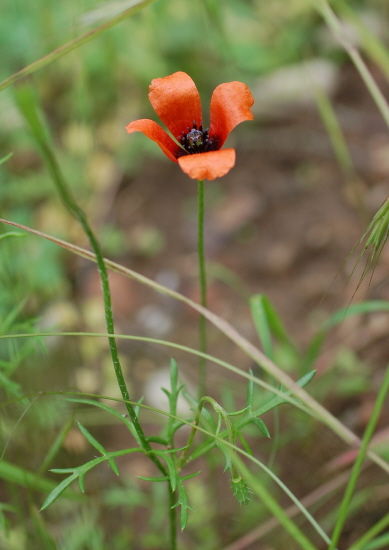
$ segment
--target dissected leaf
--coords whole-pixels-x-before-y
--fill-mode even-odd
[[[269,431],[265,423],[262,419],[258,418],[253,418],[251,421],[251,423],[255,425],[265,437],[270,438],[271,438]]]
[[[169,481],[170,478],[168,476],[158,477],[139,476],[136,478],[147,481],[156,482]]]
[[[240,410],[233,412],[227,413],[228,416],[238,416],[242,414],[247,412],[249,408],[248,406]]]
[[[80,490],[83,492],[81,493],[85,493],[85,489],[84,476],[85,478],[84,474],[80,474],[79,478],[79,482]]]
[[[177,478],[178,476],[176,468],[173,460],[168,454],[164,454],[163,457],[168,467],[170,483],[171,485],[172,492],[174,492],[176,488],[177,484]]]
[[[182,479],[179,477],[177,478],[178,486],[177,484],[178,496],[178,500],[176,504],[171,507],[174,508],[179,506],[181,507],[180,516],[180,526],[181,530],[185,529],[187,522],[187,510],[194,510],[189,506],[186,490],[182,483]]]
[[[179,392],[178,383],[178,367],[176,361],[172,358],[170,362],[170,382],[171,386],[172,394],[177,393]]]
[[[70,398],[66,398],[67,401],[83,404],[88,404],[102,409],[111,414],[117,418],[124,423],[131,433],[137,442],[139,443],[137,434],[131,421],[124,415],[118,411],[98,401],[88,399],[78,398]]]
[[[110,457],[108,461],[109,465],[115,474],[119,476],[119,471],[115,461],[111,458]]]
[[[247,391],[246,402],[247,412],[248,414],[251,410],[253,402],[254,388],[254,383],[252,379],[248,380]],[[253,372],[251,368],[248,373],[252,376],[253,376]]]
[[[79,427],[81,432],[91,445],[103,455],[107,455],[107,452],[103,446],[97,441],[83,425],[79,422],[78,421],[78,425]]]
[[[276,395],[266,403],[254,411],[252,412],[253,416],[258,417],[263,415],[263,414],[280,405],[290,403],[280,396]],[[296,384],[302,387],[306,386],[313,378],[317,372],[314,370],[312,370],[299,379]],[[285,396],[290,398],[293,394],[293,392],[289,390],[285,392]]]
[[[157,443],[162,445],[167,446],[168,444],[167,440],[158,436],[149,436],[148,438],[147,436],[147,441],[151,443]]]
[[[187,480],[193,478],[201,473],[201,470],[200,470],[196,472],[195,473],[184,476],[181,477],[181,480]]]
[[[41,508],[41,511],[45,510],[49,506],[64,492],[67,487],[69,487],[78,476],[78,472],[76,472],[61,482],[58,486],[53,489],[44,502]]]

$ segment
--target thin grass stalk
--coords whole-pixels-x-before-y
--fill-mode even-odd
[[[313,86],[317,106],[320,115],[328,134],[338,163],[345,177],[351,177],[355,175],[354,166],[348,146],[330,99],[323,88],[321,88],[314,83]]]
[[[315,5],[322,15],[327,24],[332,31],[334,35],[349,55],[370,93],[388,127],[389,127],[389,106],[384,96],[379,88],[362,58],[357,48],[348,40],[343,31],[342,26],[340,21],[331,8],[326,0],[314,0]]]
[[[372,413],[365,431],[359,451],[351,473],[350,479],[345,492],[338,514],[338,518],[334,528],[331,543],[328,550],[334,550],[340,538],[344,524],[346,521],[350,504],[361,470],[364,461],[366,456],[367,449],[372,437],[389,389],[389,367],[387,367]]]
[[[97,37],[117,24],[138,12],[148,5],[156,1],[157,0],[138,0],[137,4],[119,14],[108,21],[85,34],[65,44],[15,73],[2,82],[0,84],[0,91],[6,88],[22,78],[32,74],[88,42]]]
[[[313,83],[313,87],[318,110],[327,132],[338,163],[343,173],[346,182],[356,203],[358,211],[362,219],[366,220],[369,216],[362,191],[362,188],[353,163],[352,157],[335,111],[330,98],[323,88]]]
[[[186,304],[193,309],[202,314],[215,326],[267,372],[291,391],[310,410],[310,414],[325,424],[344,441],[349,445],[359,448],[361,444],[360,438],[356,435],[321,405],[302,388],[295,383],[291,377],[275,364],[250,342],[240,334],[226,321],[187,297],[160,284],[130,269],[109,260],[105,259],[106,267],[116,272],[138,281],[160,293],[167,295]],[[91,261],[96,261],[95,255],[91,252],[80,247],[25,226],[21,224],[0,218],[0,222],[22,229],[53,242],[66,249]],[[369,448],[366,455],[384,470],[389,473],[389,463],[382,458]],[[246,372],[239,370],[240,375],[257,383],[259,382]]]
[[[366,544],[370,542],[377,535],[387,527],[389,526],[389,512],[382,518],[372,527],[358,540],[354,543],[352,545],[348,550],[363,550]]]
[[[335,4],[336,6],[348,20],[350,20],[358,31],[363,48],[370,57],[382,70],[388,80],[389,80],[389,53],[387,48],[385,45],[363,21],[355,9],[355,6],[350,6],[343,0],[336,0]]]
[[[348,550],[363,550],[366,544],[369,542],[389,525],[389,512],[382,518],[372,527],[358,540],[352,544]]]

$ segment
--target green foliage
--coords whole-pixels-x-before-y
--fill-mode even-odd
[[[50,173],[66,200],[65,180],[82,203],[96,192],[96,178],[88,176],[95,160],[105,158],[131,175],[148,147],[146,139],[129,149],[124,135],[113,132],[149,108],[145,92],[151,79],[183,69],[192,75],[206,96],[219,82],[240,79],[251,82],[268,71],[317,53],[324,55],[319,36],[324,27],[319,12],[340,41],[337,52],[330,55],[344,59],[343,50],[347,51],[387,122],[389,109],[361,55],[343,32],[340,17],[347,19],[358,32],[363,52],[388,78],[389,56],[385,44],[366,26],[360,13],[363,2],[301,0],[265,2],[236,0],[195,2],[139,0],[133,3],[96,5],[94,0],[61,3],[45,0],[27,4],[18,0],[7,5],[7,17],[0,18],[0,50],[7,53],[2,57],[0,90],[28,75],[35,80],[24,81],[12,94],[2,91],[3,110],[0,144],[4,151],[14,151],[1,158],[0,189],[1,215],[36,227],[50,211],[56,233],[75,234],[72,222],[61,217],[43,164],[32,149],[15,106],[20,108]],[[239,503],[247,505],[253,493],[300,547],[314,550],[303,529],[286,514],[262,477],[252,473],[239,457],[244,456],[247,464],[259,466],[255,454],[258,439],[265,449],[274,427],[261,417],[282,405],[313,405],[308,394],[295,394],[309,383],[330,331],[352,316],[389,311],[387,301],[367,301],[340,309],[322,324],[304,349],[293,341],[271,301],[263,294],[250,298],[252,320],[267,359],[300,377],[297,386],[275,383],[277,371],[228,327],[225,333],[261,366],[256,377],[248,375],[246,403],[241,404],[235,391],[230,400],[210,397],[196,400],[183,390],[176,361],[171,360],[167,419],[159,434],[143,436],[135,426],[144,407],[142,400],[135,403],[133,420],[97,399],[66,398],[68,402],[81,407],[93,407],[116,425],[124,426],[135,442],[134,448],[107,451],[84,424],[78,423],[80,434],[99,456],[79,466],[53,469],[54,474],[70,474],[57,485],[45,475],[52,463],[66,460],[64,446],[72,428],[72,418],[61,418],[64,408],[37,400],[41,417],[33,410],[31,397],[26,397],[25,369],[41,363],[40,338],[0,339],[0,385],[3,410],[11,403],[20,424],[31,424],[16,438],[13,419],[4,413],[1,419],[6,441],[0,463],[0,476],[10,488],[23,488],[28,498],[12,498],[13,504],[0,504],[0,546],[16,550],[37,547],[47,550],[95,550],[131,548],[133,528],[118,529],[109,542],[100,524],[99,504],[77,504],[81,496],[68,488],[76,480],[84,493],[86,474],[105,462],[118,477],[121,467],[120,457],[142,453],[142,459],[152,456],[162,468],[160,475],[137,476],[153,485],[145,492],[121,476],[118,485],[104,496],[118,514],[142,506],[151,509],[150,530],[142,538],[143,547],[158,548],[166,519],[161,512],[164,506],[173,520],[175,508],[179,509],[181,530],[187,526],[191,497],[189,480],[195,476],[199,487],[206,477],[198,471],[187,473],[194,460],[220,455],[230,476],[232,492]],[[13,231],[0,233],[0,335],[33,334],[47,304],[69,294],[62,257],[51,243]],[[372,386],[366,366],[353,351],[343,347],[333,362],[333,368],[311,387],[314,395],[327,392],[353,398]],[[377,264],[388,237],[388,204],[387,200],[366,229],[364,247],[370,250],[362,278]],[[347,177],[355,171],[330,99],[318,92],[317,101],[341,166]],[[31,449],[23,467],[12,463],[6,453],[23,438],[29,443],[28,432],[39,432],[43,427],[58,430],[40,449]],[[371,438],[374,415],[369,423],[341,510],[336,519],[338,532],[351,512],[348,506]],[[388,546],[386,515],[349,549],[366,550]],[[145,257],[165,251],[163,236],[154,229],[144,233],[138,248]],[[114,226],[107,226],[102,240],[111,254],[124,253],[123,237]],[[35,502],[33,491],[49,493],[39,515],[21,501]],[[194,409],[192,419],[181,418],[176,403],[183,394]],[[69,514],[69,502],[74,514],[66,529],[56,523],[60,511]],[[350,433],[327,421],[327,425],[358,448]],[[202,532],[209,528],[208,506],[204,497],[197,508],[204,508]],[[187,445],[181,446],[185,425],[192,429]],[[267,390],[253,391],[263,380],[267,366]],[[318,418],[325,420],[322,408],[311,408]],[[292,430],[284,436],[294,440],[299,436]],[[383,388],[375,404],[383,406]],[[63,531],[56,541],[50,531]],[[312,521],[317,533],[327,542],[326,537]],[[222,547],[216,535],[212,546]],[[238,277],[233,283],[241,288]]]
[[[4,157],[0,159],[0,165],[4,163],[10,159],[12,157],[13,153],[10,153]]]
[[[88,462],[79,467],[60,469],[52,469],[51,471],[55,473],[72,473],[64,480],[48,495],[40,510],[44,510],[50,506],[75,480],[78,480],[80,489],[84,494],[85,490],[85,485],[84,478],[87,473],[96,466],[105,461],[107,461],[110,467],[117,476],[119,473],[114,458],[136,452],[142,452],[141,449],[126,449],[114,452],[107,452],[80,423],[79,425],[80,429],[90,443],[101,452],[102,456]]]
[[[53,481],[40,476],[34,473],[10,463],[3,459],[0,463],[0,477],[10,483],[26,488],[32,489],[41,492],[51,491],[55,485]],[[78,496],[74,493],[68,493],[68,498],[74,498]]]

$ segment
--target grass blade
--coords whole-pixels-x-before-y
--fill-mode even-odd
[[[377,397],[372,413],[363,437],[361,446],[358,453],[342,502],[339,509],[338,518],[334,528],[331,544],[328,550],[334,550],[338,542],[345,522],[347,518],[348,511],[351,501],[361,469],[364,460],[365,460],[367,449],[372,437],[389,389],[389,368],[388,366]]]
[[[340,21],[326,0],[314,0],[314,3],[325,21],[339,42],[343,47],[350,57],[371,95],[388,127],[389,127],[389,106],[382,92],[376,83],[358,50],[348,39],[344,32]]]
[[[389,524],[389,513],[388,513],[382,518],[358,540],[348,549],[351,550],[368,550],[369,546],[371,548],[373,547],[367,544],[371,541],[374,543],[372,540],[379,532],[386,528]],[[389,536],[387,533],[386,537]],[[382,538],[380,536],[379,540]]]

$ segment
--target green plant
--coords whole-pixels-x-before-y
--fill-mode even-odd
[[[265,294],[253,294],[248,303],[260,349],[220,316],[207,309],[204,243],[204,181],[199,181],[198,251],[201,279],[201,303],[116,262],[105,259],[102,245],[107,214],[96,211],[94,175],[119,166],[134,174],[143,146],[118,140],[111,128],[126,124],[121,111],[123,104],[135,117],[144,109],[142,96],[150,77],[184,68],[197,78],[206,95],[219,80],[254,79],[265,71],[299,59],[308,39],[317,48],[316,37],[321,15],[355,65],[387,123],[389,108],[362,54],[342,30],[341,15],[358,27],[363,50],[387,74],[388,49],[359,19],[359,3],[327,2],[260,3],[229,0],[223,4],[209,0],[199,3],[140,1],[101,13],[91,2],[69,8],[75,20],[84,9],[94,27],[88,34],[66,26],[61,47],[48,29],[61,28],[66,6],[56,13],[51,3],[41,0],[39,10],[27,5],[25,35],[15,6],[10,12],[12,33],[3,27],[0,41],[8,50],[0,91],[20,114],[2,129],[1,144],[7,139],[5,151],[15,151],[1,160],[2,223],[13,228],[0,234],[0,374],[3,447],[1,451],[0,474],[10,498],[0,505],[1,545],[11,549],[36,548],[69,550],[144,547],[223,547],[219,511],[227,493],[235,496],[234,516],[243,520],[230,539],[241,536],[261,517],[264,531],[282,525],[287,548],[332,549],[365,550],[387,546],[388,515],[377,518],[349,544],[344,527],[366,504],[379,498],[379,485],[363,477],[370,459],[386,477],[389,470],[386,445],[373,437],[388,391],[388,370],[378,369],[379,381],[370,379],[367,363],[345,344],[343,360],[338,353],[332,364],[347,364],[341,372],[334,365],[314,381],[315,369],[322,368],[322,351],[336,328],[346,322],[388,312],[388,302],[379,298],[350,304],[325,317],[303,345],[295,341],[272,302]],[[114,326],[109,270],[192,309],[200,316],[200,350],[161,338],[117,333]],[[323,427],[352,449],[352,460],[341,454],[346,470],[298,498],[283,479],[276,454],[291,445],[303,447]],[[78,304],[74,331],[38,324],[47,304],[62,298],[70,300],[75,289],[68,281],[78,259],[97,267],[102,285],[106,331],[79,329],[85,322],[82,304]],[[160,364],[165,349],[170,357],[170,381],[163,390],[168,399],[168,411],[144,403],[132,386],[126,358],[119,345],[131,344],[156,349]],[[71,346],[93,345],[106,340],[121,396],[113,397],[109,392],[76,390],[72,372],[81,371],[88,358],[80,352],[72,355]],[[317,88],[316,99],[345,179],[357,176],[330,97]],[[364,249],[371,248],[362,280],[377,263],[388,238],[387,200],[366,229]],[[346,400],[370,397],[371,408],[364,429],[350,428],[343,418],[332,412],[328,397]],[[193,355],[199,361],[201,374],[198,393],[180,381],[181,366]],[[228,361],[207,350],[217,331],[240,351]],[[217,395],[205,391],[205,364],[222,368]],[[55,222],[47,232],[65,236],[63,240],[35,229],[51,210]],[[93,252],[73,243],[81,226]],[[146,515],[146,529],[137,537],[133,526],[140,514]],[[53,182],[69,215],[65,218],[50,190]],[[239,278],[224,269],[222,276],[242,292]],[[70,374],[55,383],[48,374],[66,367]],[[28,34],[39,36],[39,48],[30,53]],[[42,12],[51,23],[36,35]],[[132,214],[151,198],[146,194],[136,200]],[[307,483],[317,481],[319,471],[304,473]],[[51,346],[58,338],[66,343],[56,354]],[[108,477],[108,490],[99,487],[101,472]],[[185,398],[190,412],[180,412],[179,399]],[[107,426],[121,434],[112,444]],[[139,456],[146,471],[134,474]],[[211,290],[216,269],[207,271]],[[330,498],[337,499],[332,511],[326,506]],[[44,492],[43,514],[36,512]],[[133,55],[123,54],[130,41]],[[28,385],[28,373],[33,372],[34,384]],[[119,187],[123,175],[116,174],[114,179]],[[194,525],[192,506],[200,519]],[[94,496],[79,496],[76,483],[83,492]],[[24,488],[23,498],[18,497],[17,488]],[[29,147],[31,138],[39,155]],[[38,349],[43,342],[46,356]]]

